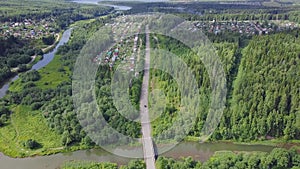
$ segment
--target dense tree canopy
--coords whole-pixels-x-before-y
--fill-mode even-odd
[[[232,97],[224,118],[220,125],[220,130],[214,134],[218,138],[222,137],[226,139],[231,138],[243,140],[252,140],[269,136],[277,138],[282,136],[286,139],[299,139],[299,129],[296,125],[296,117],[299,113],[299,90],[300,86],[299,71],[300,69],[299,64],[300,60],[299,56],[300,50],[299,42],[300,39],[292,35],[284,34],[275,35],[260,37],[255,37],[243,51],[241,63],[239,67],[238,74],[234,83]]]
[[[217,131],[213,135],[212,139],[218,139],[253,140],[270,138],[298,139],[299,133],[296,120],[299,113],[299,87],[300,89],[299,78],[299,55],[300,51],[298,31],[282,33],[266,36],[255,36],[250,42],[245,41],[243,45],[239,45],[240,39],[238,38],[230,43],[226,42],[216,43],[214,45],[223,63],[223,67],[227,77],[227,85],[228,89],[227,106],[222,120]],[[170,51],[183,58],[194,71],[203,97],[209,98],[210,85],[205,69],[201,62],[197,61],[197,57],[182,45],[174,40],[162,36],[158,36],[158,42],[152,41],[154,48],[157,47]],[[171,120],[175,117],[179,102],[178,88],[172,77],[158,70],[153,70],[152,76],[153,82],[157,84],[165,93],[168,98],[170,104],[174,109],[169,109],[167,105],[164,113],[162,114],[163,118],[158,119],[154,126],[154,134],[168,128]],[[207,104],[201,104],[201,110],[198,122],[190,134],[194,136],[200,136],[203,123],[206,118],[208,100]]]

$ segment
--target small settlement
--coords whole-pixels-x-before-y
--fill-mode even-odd
[[[136,24],[132,22],[128,22],[128,20],[126,20],[126,16],[122,16],[120,20],[115,22],[111,24],[106,24],[106,26],[110,26],[114,35],[114,39],[117,43],[112,47],[108,50],[104,52],[100,51],[98,55],[93,58],[93,62],[97,63],[98,64],[108,64],[111,69],[113,68],[117,60],[121,61],[121,63],[124,69],[131,72],[135,72],[134,73],[136,77],[139,73],[136,70],[136,66],[138,59],[139,61],[138,53],[138,49],[139,45],[138,45],[140,30],[141,32],[141,25],[136,25]],[[137,28],[136,30],[132,28]]]
[[[216,34],[220,34],[220,33],[228,31],[247,35],[258,35],[269,34],[273,32],[277,32],[287,30],[291,30],[295,28],[299,27],[299,25],[295,23],[286,21],[287,22],[277,21],[272,21],[268,22],[266,21],[262,22],[256,21],[234,21],[236,20],[230,21],[220,21],[212,20],[214,21],[206,22],[194,22],[194,25],[199,28],[205,31]]]
[[[38,39],[42,37],[50,35],[54,35],[56,30],[56,26],[54,20],[54,18],[46,18],[41,20],[25,19],[20,22],[6,22],[0,23],[0,37],[8,38],[9,36],[19,37],[23,39]]]

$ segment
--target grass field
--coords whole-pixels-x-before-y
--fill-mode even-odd
[[[45,67],[38,71],[40,72],[41,78],[40,80],[36,82],[36,85],[40,88],[45,89],[58,87],[57,86],[64,81],[68,81],[67,80],[69,77],[70,72],[68,68],[65,66],[63,66],[61,61],[60,60],[60,56],[58,55],[56,55],[52,61]],[[60,71],[60,69],[63,70],[65,71]]]
[[[41,79],[35,82],[36,86],[42,89],[45,89],[54,88],[62,82],[69,78],[68,74],[70,73],[69,69],[67,67],[63,66],[61,61],[60,60],[60,56],[58,55],[56,55],[52,61],[46,66],[43,68],[39,70],[40,76],[41,74]],[[24,85],[25,84],[22,84],[20,79],[18,79],[12,84],[10,86],[9,90],[12,91],[16,92],[17,91],[21,91]],[[64,71],[60,71],[60,69],[62,70],[66,70]]]
[[[31,111],[30,107],[22,106],[17,106],[11,109],[15,112],[11,116],[10,122],[5,126],[0,128],[0,151],[9,156],[14,157],[21,157],[37,155],[43,155],[57,152],[61,147],[61,136],[54,131],[50,130],[44,117],[42,117],[41,113],[37,111]],[[27,149],[23,147],[23,142],[28,141],[26,140],[31,139],[35,140],[42,145],[42,148],[34,150]]]
[[[84,20],[78,21],[70,25],[70,27],[74,27],[78,26],[81,27],[90,23],[94,22],[96,19],[86,19],[88,20]]]

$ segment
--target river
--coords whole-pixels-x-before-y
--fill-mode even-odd
[[[5,169],[55,169],[62,165],[65,162],[75,160],[82,160],[102,162],[112,162],[120,164],[126,164],[130,159],[122,157],[117,156],[107,152],[101,149],[93,149],[91,150],[83,150],[67,153],[61,153],[53,155],[47,156],[41,156],[25,158],[11,158],[4,155],[0,153],[0,169]],[[216,151],[222,151],[226,150],[231,151],[248,151],[246,152],[255,151],[270,152],[274,147],[270,146],[260,145],[246,145],[227,143],[219,142],[221,143],[209,143],[187,142],[182,142],[171,150],[161,155],[162,156],[170,157],[178,159],[178,158],[191,156],[196,160],[205,161],[211,157]],[[130,151],[133,153],[140,150],[134,148],[126,149],[118,150],[119,151]]]
[[[65,43],[68,42],[69,39],[71,35],[71,33],[72,27],[64,32],[62,37],[59,42],[53,50],[48,53],[47,53],[43,55],[43,59],[39,61],[35,64],[34,64],[30,70],[38,70],[44,67],[52,61],[56,52],[57,52],[57,49]],[[14,81],[18,79],[19,77],[20,76],[16,75],[5,83],[0,89],[0,98],[3,98],[6,94],[9,88],[9,84]]]
[[[113,4],[102,3],[101,5],[105,6],[113,7],[115,10],[119,10],[123,11],[125,10],[129,10],[132,8],[128,6],[113,5]],[[72,1],[78,3],[93,4],[99,5],[101,4],[97,3],[102,1],[96,0],[74,0]]]
[[[12,158],[0,153],[0,168],[3,169],[54,169],[58,168],[65,162],[75,160],[84,160],[102,162],[114,162],[120,164],[126,164],[130,159],[114,155],[101,149],[93,149],[89,150],[81,150],[73,152],[67,153],[62,153],[46,156],[40,156],[24,158]],[[223,150],[232,151],[255,151],[270,152],[274,147],[270,146],[260,145],[246,145],[227,143],[209,143],[187,142],[182,142],[171,150],[161,155],[162,156],[177,158],[191,156],[196,160],[205,161],[211,157],[216,151],[225,151]],[[55,49],[48,53],[44,55],[42,60],[41,60],[31,68],[37,70],[44,67],[51,62],[58,48],[69,40],[71,33],[71,29],[67,29],[64,33],[61,39]],[[18,76],[15,76],[0,89],[0,98],[4,96],[9,87],[9,83],[18,79]],[[141,150],[137,148],[132,147],[129,149],[119,149],[115,151],[125,151],[131,153],[135,153]],[[88,0],[86,1],[80,1],[80,3],[96,3],[98,1]],[[126,10],[130,9],[130,7],[118,6],[120,10]],[[162,146],[158,145],[159,150]]]

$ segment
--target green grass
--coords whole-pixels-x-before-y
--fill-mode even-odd
[[[52,61],[46,66],[38,71],[40,73],[41,77],[41,79],[35,82],[36,86],[42,89],[46,89],[53,88],[57,87],[58,85],[69,78],[68,74],[70,74],[70,73],[69,69],[65,66],[63,66],[61,61],[60,60],[60,56],[58,55],[56,55]],[[15,92],[21,91],[24,85],[23,83],[22,85],[21,79],[19,79],[10,85],[9,90]],[[59,71],[62,67],[65,71]]]
[[[84,25],[89,24],[95,21],[97,19],[86,19],[88,20],[84,20],[78,21],[70,25],[70,27],[77,27],[75,26],[83,27]]]
[[[61,136],[54,131],[50,130],[44,117],[42,117],[41,113],[37,111],[31,111],[30,107],[24,106],[17,106],[11,109],[15,112],[11,115],[10,123],[5,126],[0,128],[0,151],[9,156],[14,157],[21,157],[37,155],[42,155],[49,154],[57,152],[61,149]],[[24,148],[22,143],[29,139],[33,139],[42,145],[42,148],[34,150]]]
[[[39,88],[44,89],[54,88],[64,81],[68,81],[66,80],[69,79],[70,70],[65,66],[63,66],[61,61],[60,60],[60,56],[58,55],[56,55],[52,61],[45,67],[40,70],[39,69],[40,76],[41,74],[41,79],[34,83],[39,87]],[[66,70],[62,72],[58,70],[61,69],[63,69]]]

